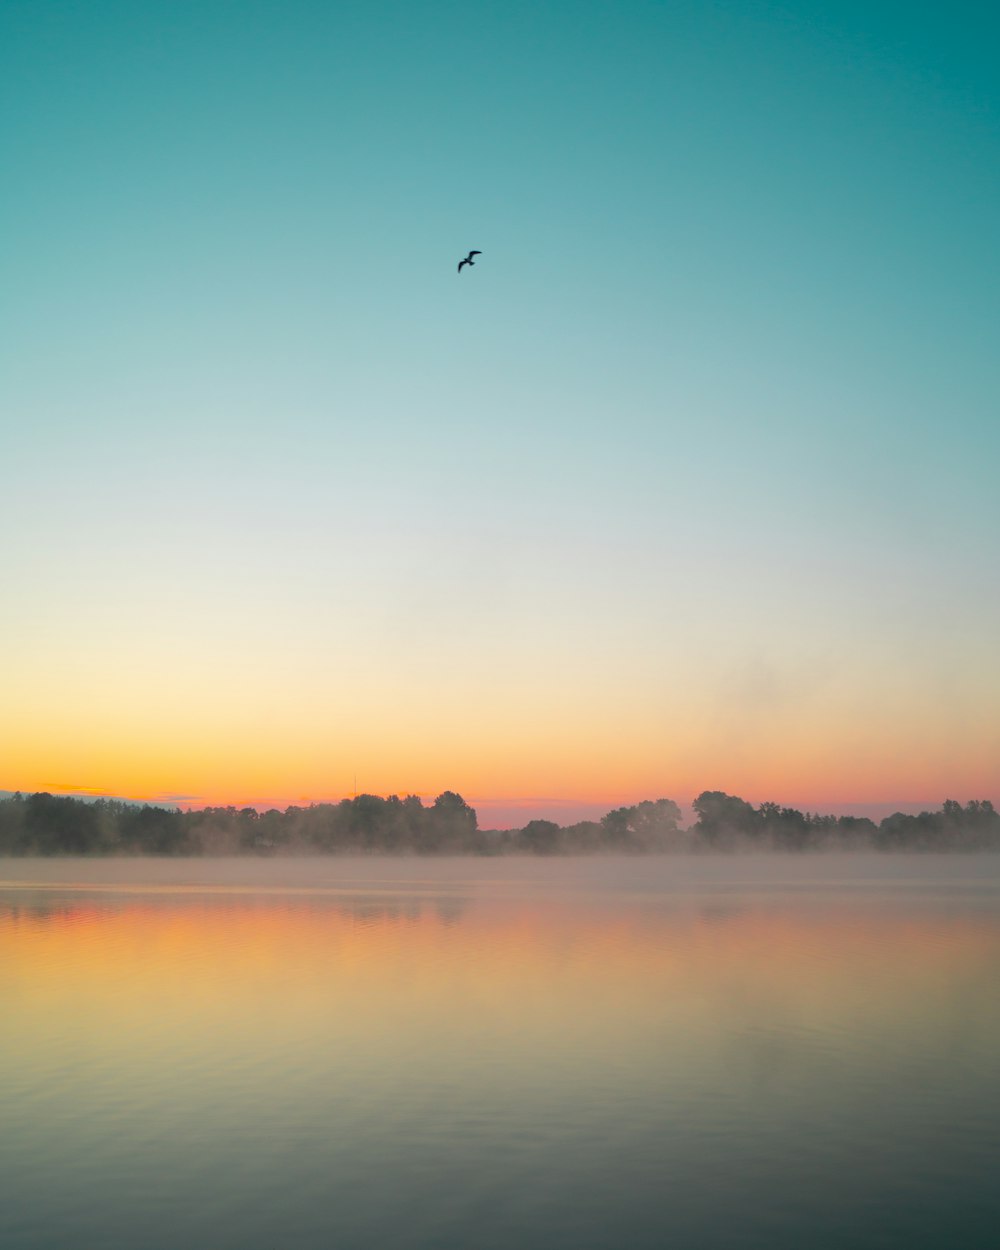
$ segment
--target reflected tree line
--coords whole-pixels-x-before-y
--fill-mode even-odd
[[[1000,850],[1000,815],[989,800],[946,801],[939,811],[890,815],[877,824],[864,817],[817,815],[767,802],[757,806],[719,791],[704,791],[693,803],[696,820],[684,828],[680,807],[670,799],[651,800],[610,811],[600,819],[563,826],[543,818],[530,821],[522,829],[480,830],[475,810],[458,794],[447,790],[426,807],[418,796],[384,798],[365,794],[338,802],[260,812],[252,807],[209,807],[190,811],[104,799],[90,801],[41,793],[0,798],[0,855],[79,855],[376,854],[558,854],[704,852],[750,849],[793,851],[848,850]]]

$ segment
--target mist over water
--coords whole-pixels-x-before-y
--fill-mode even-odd
[[[619,859],[16,860],[0,862],[0,1117],[0,1245],[35,1250],[72,1244],[129,1247],[557,1247],[992,1246],[1000,1205],[992,1181],[1000,1138],[1000,994],[1000,858],[988,856],[762,856]]]

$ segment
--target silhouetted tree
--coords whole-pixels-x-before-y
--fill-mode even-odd
[[[696,837],[708,847],[717,848],[729,847],[742,839],[755,839],[760,829],[760,820],[758,814],[751,805],[742,799],[716,791],[705,791],[694,800],[693,807],[698,819],[695,829]]]
[[[780,806],[772,802],[765,802],[758,809],[758,836],[768,839],[776,849],[793,850],[804,850],[809,840],[810,827],[803,813],[797,810]]]
[[[25,802],[23,821],[30,845],[39,854],[60,854],[81,855],[91,853],[99,848],[100,832],[98,814],[92,806],[69,797],[59,797],[43,792],[30,795]]]
[[[603,828],[600,822],[592,821],[582,821],[563,828],[561,840],[563,849],[566,853],[587,854],[600,850],[603,846]]]
[[[868,817],[841,816],[836,819],[836,834],[840,844],[848,848],[857,848],[865,845],[874,846],[877,833],[877,825]]]
[[[560,835],[560,827],[554,822],[543,819],[537,819],[529,822],[521,831],[519,841],[524,849],[534,854],[549,855],[556,853],[559,849]]]
[[[0,855],[17,855],[24,854],[27,843],[27,836],[24,823],[24,812],[25,804],[22,794],[18,792],[8,798],[0,801]]]
[[[427,849],[437,851],[451,850],[456,852],[471,848],[478,825],[476,812],[459,794],[447,790],[436,798],[428,816],[425,836]]]
[[[607,813],[601,820],[602,837],[607,849],[627,853],[646,853],[678,848],[680,829],[680,809],[671,799],[660,799],[655,801],[645,800],[634,806],[617,808]]]
[[[119,842],[122,847],[136,853],[156,855],[180,854],[189,848],[187,830],[180,812],[146,804],[140,807],[128,807],[119,815]]]

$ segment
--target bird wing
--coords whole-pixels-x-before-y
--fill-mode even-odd
[[[464,259],[459,262],[457,272],[461,273],[461,268],[465,265],[471,263],[466,259]]]
[[[478,250],[473,250],[469,252],[469,259],[473,256],[483,254]]]

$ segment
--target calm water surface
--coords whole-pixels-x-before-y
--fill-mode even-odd
[[[1000,857],[871,856],[627,860],[0,861],[0,1247],[25,1248],[280,1250],[287,1248],[632,1248],[995,1247],[1000,1212]]]

